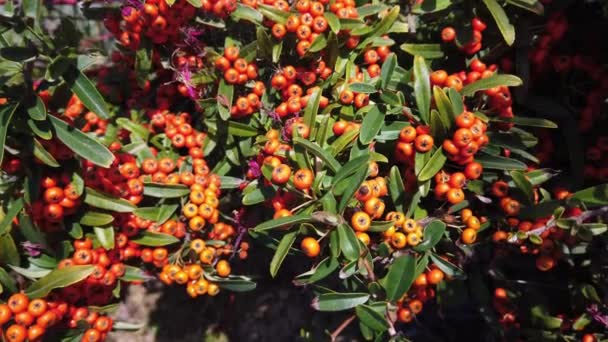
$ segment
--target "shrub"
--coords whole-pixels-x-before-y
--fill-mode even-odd
[[[141,327],[111,319],[125,287],[157,278],[168,286],[181,286],[190,298],[255,290],[257,277],[277,275],[287,257],[308,270],[294,277],[293,284],[313,292],[312,309],[342,314],[345,322],[328,334],[333,341],[355,321],[364,340],[428,340],[434,334],[414,329],[420,318],[434,327],[451,312],[472,312],[476,319],[478,340],[599,340],[606,337],[606,214],[608,210],[608,175],[603,154],[608,148],[603,113],[608,87],[603,66],[600,3],[554,4],[549,0],[403,1],[299,0],[292,4],[282,0],[150,0],[139,2],[3,0],[0,16],[0,142],[2,219],[0,223],[0,326],[7,342],[41,339],[103,341],[111,330],[133,330]],[[250,248],[274,250],[271,260],[249,259]],[[265,265],[257,275],[252,263]]]

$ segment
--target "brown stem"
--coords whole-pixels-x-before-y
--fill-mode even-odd
[[[343,321],[340,326],[339,326],[334,330],[330,336],[332,342],[335,342],[337,338],[341,333],[356,317],[357,316],[353,314]]]

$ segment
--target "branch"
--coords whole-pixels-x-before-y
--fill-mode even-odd
[[[604,214],[608,213],[608,205],[600,208],[583,212],[577,216],[571,217],[570,218],[575,220],[576,224],[581,224],[585,221],[593,217],[600,216]],[[540,236],[542,234],[546,231],[556,226],[556,219],[552,216],[550,220],[543,226],[530,231],[526,232],[526,237],[532,235],[536,235]],[[517,235],[515,234],[507,241],[510,243],[514,243],[518,241]]]
[[[341,333],[356,317],[357,316],[353,314],[343,321],[340,326],[338,326],[330,336],[332,342],[335,342],[337,338]]]

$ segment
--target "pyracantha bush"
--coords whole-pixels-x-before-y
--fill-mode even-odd
[[[172,0],[82,1],[0,0],[0,331],[5,341],[103,341],[112,330],[139,328],[111,318],[127,285],[158,279],[168,286],[179,286],[192,298],[256,289],[255,277],[276,277],[286,259],[306,270],[293,278],[293,285],[310,290],[313,310],[334,312],[345,320],[325,337],[303,334],[302,338],[335,340],[351,323],[358,322],[358,338],[377,341],[438,340],[422,326],[436,327],[455,310],[475,314],[478,341],[597,341],[607,338],[607,254],[608,180],[605,106],[608,93],[604,29],[601,4],[543,0],[419,1],[311,0]],[[269,259],[250,258],[250,248],[273,250]]]

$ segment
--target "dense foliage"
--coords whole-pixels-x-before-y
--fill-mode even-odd
[[[336,338],[349,326],[357,326],[360,340],[436,340],[431,330],[454,312],[473,316],[477,340],[524,340],[595,341],[608,338],[607,278],[608,180],[605,106],[608,90],[603,13],[605,5],[595,2],[519,0],[424,0],[412,1],[318,0],[148,0],[144,1],[0,0],[0,14],[0,327],[5,341],[102,341],[111,330],[138,330],[140,325],[113,321],[112,316],[127,286],[157,279],[169,286],[181,286],[193,300],[230,292],[255,291],[257,278],[278,276],[283,264],[304,265],[292,284],[313,293],[312,309],[344,315],[341,326],[327,326],[328,337],[301,334],[303,339]],[[271,249],[271,259],[251,258],[251,249]]]

